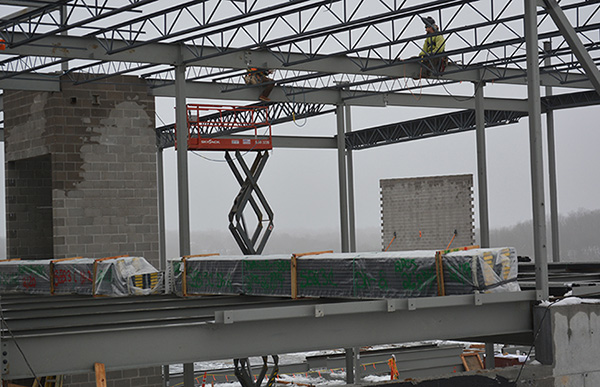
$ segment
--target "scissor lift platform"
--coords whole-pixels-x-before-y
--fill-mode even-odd
[[[188,150],[220,151],[251,151],[272,150],[271,126],[269,120],[268,105],[239,106],[223,105],[187,104]],[[220,136],[224,133],[230,134],[249,130],[254,130],[254,138],[237,138],[233,136]],[[263,132],[259,138],[259,130]]]

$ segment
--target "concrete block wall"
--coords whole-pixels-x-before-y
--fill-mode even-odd
[[[472,175],[454,175],[417,178],[395,179],[384,179],[380,181],[382,225],[382,248],[384,249],[394,240],[387,251],[430,249],[438,250],[446,248],[450,242],[456,229],[457,233],[452,243],[451,247],[468,246],[474,244],[473,205],[473,180]]]
[[[149,367],[145,368],[119,371],[107,371],[106,375],[107,387],[153,387],[162,386],[162,367]],[[96,387],[95,373],[66,376],[64,382],[64,386],[75,387]]]
[[[122,76],[112,77],[101,83],[74,85],[75,77],[62,79],[60,92],[5,91],[4,100],[6,178],[7,254],[8,258],[61,258],[77,256],[96,258],[119,255],[142,256],[158,268],[158,217],[156,171],[156,147],[154,101],[144,81],[136,77]],[[162,387],[161,367],[151,367],[137,370],[107,372],[108,387]],[[95,387],[95,375],[91,374],[68,376],[65,387]]]
[[[42,156],[49,157],[52,183],[51,212],[53,246],[52,257],[57,258],[80,256],[95,258],[125,254],[144,257],[158,267],[158,222],[156,172],[156,144],[154,116],[154,100],[143,80],[128,76],[114,76],[105,82],[75,85],[72,78],[63,78],[60,92],[4,91],[5,155],[7,163],[7,196],[15,200],[11,203],[7,198],[7,213],[22,219],[25,215],[22,205],[23,196],[10,194],[10,177],[23,172],[11,170],[11,165],[18,167],[23,161]],[[20,235],[8,241],[8,256],[12,258],[19,255],[15,248],[26,242],[29,237]],[[20,258],[35,258],[32,254]]]

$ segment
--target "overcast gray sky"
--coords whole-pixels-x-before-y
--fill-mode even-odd
[[[338,180],[336,150],[274,149],[259,182],[275,213],[275,232],[285,232],[297,230],[339,230]],[[471,173],[475,175],[475,220],[477,224],[477,197],[475,132],[470,132],[392,145],[355,152],[356,228],[376,228],[380,227],[379,179]],[[559,211],[564,214],[580,209],[598,209],[600,153],[596,149],[600,141],[598,122],[599,106],[555,112],[558,169]],[[487,129],[487,144],[490,222],[492,227],[508,226],[531,218],[531,199],[528,127],[526,117],[519,124]],[[227,215],[239,187],[223,158],[223,152],[204,152],[199,155],[189,154],[190,169],[191,231],[214,230],[227,230]],[[388,108],[352,108],[353,130],[440,113],[438,109]],[[335,116],[331,114],[298,123],[302,128],[292,123],[274,127],[274,135],[298,134],[331,136],[335,134]],[[167,229],[177,229],[176,163],[174,149],[165,151],[165,169],[167,204]],[[525,87],[513,87],[491,84],[485,88],[486,96],[515,96],[526,98]],[[157,102],[157,115],[166,123],[174,122],[174,99],[160,98]],[[464,15],[454,21],[455,26],[470,22],[479,17],[466,11]],[[422,34],[422,25],[417,19],[411,29],[406,31],[407,36]],[[464,95],[472,93],[471,84],[450,86]],[[511,5],[517,13],[521,12],[522,4],[517,2]],[[407,56],[418,53],[418,42]],[[547,19],[544,29],[554,28]],[[501,28],[496,32],[500,35],[508,33]],[[4,215],[4,199],[0,208]],[[249,164],[253,155],[246,155]],[[459,44],[456,39],[447,44]],[[319,17],[329,16],[322,12]],[[157,125],[163,124],[157,118]]]
[[[334,150],[274,149],[262,175],[259,184],[275,212],[275,231],[306,230],[330,230],[339,228],[337,156]],[[357,228],[378,228],[380,224],[379,179],[457,174],[474,174],[475,219],[478,224],[475,131],[391,145],[354,152],[356,209]],[[600,209],[598,169],[600,165],[600,154],[597,150],[600,138],[597,119],[600,108],[592,107],[559,111],[555,113],[558,173],[559,211],[564,214],[580,209]],[[517,124],[487,129],[488,183],[491,228],[508,226],[532,218],[528,122],[526,117]],[[223,158],[223,152],[203,152],[189,155],[191,214],[191,231],[227,229],[227,215],[239,187]],[[352,108],[353,130],[362,129],[386,123],[402,121],[430,114],[439,114],[440,110],[389,107],[385,108]],[[273,135],[297,133],[332,136],[335,132],[335,115],[330,115],[309,119],[302,128],[289,124],[273,127]],[[166,221],[168,229],[177,229],[176,168],[175,153],[172,149],[165,152],[165,171],[168,197]],[[160,104],[159,113],[164,121],[171,122],[175,119],[168,98]],[[489,85],[486,89],[486,95],[507,94],[507,87]],[[511,88],[519,91],[525,99],[524,88]],[[544,115],[544,146],[546,150],[545,121]],[[253,155],[246,155],[249,164]],[[544,181],[548,184],[547,173]]]

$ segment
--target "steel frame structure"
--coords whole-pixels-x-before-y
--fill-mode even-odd
[[[531,305],[535,297],[533,290],[522,292],[439,297],[435,298],[358,301],[315,299],[296,300],[267,297],[226,296],[181,298],[166,296],[115,298],[2,296],[3,331],[2,342],[3,377],[10,379],[31,377],[33,372],[38,376],[58,374],[78,374],[90,372],[95,362],[103,362],[109,371],[155,365],[245,357],[268,353],[282,353],[367,345],[435,339],[491,339],[526,345],[533,339]]]
[[[179,0],[159,10],[162,0],[119,0],[111,2],[92,0],[62,0],[54,1],[0,0],[11,12],[0,20],[0,36],[6,49],[0,52],[0,88],[57,91],[61,82],[108,82],[111,74],[132,74],[145,78],[156,96],[176,97],[176,126],[186,126],[186,98],[256,100],[258,89],[243,82],[243,74],[249,66],[278,70],[272,100],[280,110],[273,122],[293,119],[301,109],[304,118],[327,111],[326,105],[334,105],[337,116],[336,136],[332,138],[274,137],[272,142],[301,147],[336,147],[338,154],[342,251],[352,250],[352,150],[476,128],[478,135],[478,171],[485,176],[485,126],[511,123],[528,114],[530,127],[536,268],[536,292],[506,295],[481,295],[437,299],[372,301],[321,305],[261,306],[260,310],[235,307],[211,311],[206,320],[196,315],[180,324],[156,320],[142,312],[117,312],[115,324],[99,328],[89,326],[93,305],[86,305],[73,328],[63,330],[51,325],[28,329],[19,318],[13,318],[10,301],[2,300],[3,319],[16,336],[3,332],[2,344],[13,375],[30,375],[16,353],[16,338],[38,364],[41,350],[82,339],[112,355],[94,360],[80,351],[72,351],[73,368],[65,371],[56,355],[47,372],[88,372],[90,362],[103,361],[111,368],[203,360],[208,356],[238,357],[275,352],[331,347],[346,347],[383,342],[425,339],[427,335],[409,329],[426,321],[452,322],[443,326],[432,323],[427,331],[437,331],[436,338],[474,337],[490,340],[499,334],[531,334],[530,301],[548,298],[540,114],[554,109],[597,104],[599,87],[600,0],[501,0],[432,0],[424,3],[414,0],[294,0],[282,2],[267,0]],[[350,106],[416,106],[459,110],[445,117],[435,117],[352,132],[349,116]],[[417,56],[424,36],[420,17],[434,15],[444,33],[450,64],[444,73],[413,81],[421,66]],[[181,255],[190,255],[186,138],[181,130],[177,134],[178,188]],[[527,97],[492,98],[483,96],[484,84],[493,83],[527,86]],[[158,340],[168,349],[174,342],[186,350],[158,363],[152,354],[150,338]],[[268,341],[267,334],[288,332],[291,325],[299,331],[290,345]],[[577,92],[539,98],[539,86],[568,88]],[[55,308],[44,309],[40,304],[27,314],[61,318]],[[460,82],[473,82],[475,93],[446,91]],[[136,363],[126,343],[133,339],[140,344]],[[479,184],[481,208],[487,204],[487,184]],[[192,344],[200,339],[215,351],[199,352]],[[139,320],[128,324],[118,321],[123,315]],[[379,328],[363,336],[364,324]],[[238,347],[248,335],[260,339]],[[552,39],[552,47],[542,48],[542,41]],[[160,150],[173,140],[158,142]],[[419,89],[418,101],[411,93]],[[398,330],[405,326],[410,334]],[[436,308],[421,308],[432,303]],[[315,340],[305,340],[312,333]]]

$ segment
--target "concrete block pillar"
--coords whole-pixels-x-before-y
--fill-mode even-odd
[[[145,81],[136,77],[116,76],[101,83],[76,84],[77,76],[62,79],[60,92],[5,91],[4,99],[7,214],[7,255],[11,258],[57,258],[81,256],[94,258],[126,254],[144,257],[158,267],[158,226],[156,168],[156,153],[154,99],[149,93]]]
[[[534,330],[537,334],[535,351],[537,360],[541,363],[552,366],[552,385],[558,387],[573,387],[600,386],[600,332],[600,303],[594,302],[586,303],[585,299],[582,303],[575,299],[571,299],[575,302],[563,302],[550,307],[538,306],[534,308]]]

